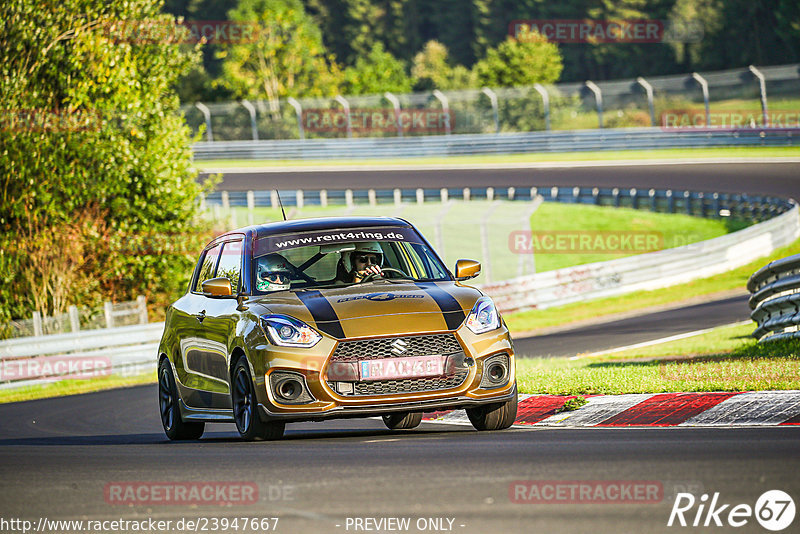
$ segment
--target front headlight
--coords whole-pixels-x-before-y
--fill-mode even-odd
[[[310,348],[317,344],[323,337],[308,325],[301,321],[289,316],[283,315],[266,315],[261,317],[261,324],[268,335],[271,342],[275,345],[282,346],[301,347]]]
[[[467,326],[474,334],[481,334],[496,329],[500,327],[500,319],[494,304],[492,300],[488,297],[481,297],[474,305],[466,321]]]

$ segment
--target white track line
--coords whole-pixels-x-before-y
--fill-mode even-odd
[[[615,348],[591,353],[587,353],[571,357],[570,360],[580,359],[586,357],[610,354],[621,352],[626,350],[646,347],[705,334],[717,328],[733,327],[752,323],[751,319],[738,322],[706,329],[683,333],[654,340]]]

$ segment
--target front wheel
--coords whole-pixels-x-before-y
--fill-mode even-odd
[[[419,412],[415,413],[409,413],[401,413],[385,414],[382,417],[384,423],[390,430],[412,429],[420,425],[423,414]]]
[[[177,388],[169,361],[165,357],[159,364],[158,378],[159,394],[159,409],[163,428],[169,440],[186,440],[199,439],[204,431],[204,422],[184,422],[181,417],[178,402]]]
[[[506,402],[489,404],[473,408],[466,409],[468,417],[474,428],[480,431],[489,430],[500,430],[508,428],[513,424],[516,418],[518,402],[517,390],[515,385],[512,399]]]
[[[257,414],[257,403],[253,383],[246,357],[241,357],[235,366],[232,383],[232,402],[235,422],[241,437],[246,440],[250,441],[271,440],[280,439],[283,435],[286,423],[279,421],[263,422]]]

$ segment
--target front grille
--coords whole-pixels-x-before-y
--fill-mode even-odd
[[[352,392],[340,393],[346,396],[362,396],[437,391],[459,387],[467,378],[469,370],[463,367],[463,350],[455,335],[451,333],[441,334],[406,336],[340,342],[329,360],[330,363],[355,363],[359,361],[393,358],[439,355],[450,356],[448,360],[456,368],[450,367],[445,376],[387,380],[363,381],[349,381],[352,385]],[[328,385],[336,391],[340,391],[335,381],[327,380]],[[397,350],[397,340],[403,340],[402,351]],[[355,364],[352,373],[358,373]]]
[[[362,360],[371,360],[385,358],[438,355],[446,355],[460,352],[462,348],[453,333],[442,334],[407,336],[349,341],[343,341],[339,343],[329,361],[334,362],[354,362]],[[405,344],[403,353],[397,353],[391,344],[401,339]]]
[[[434,391],[455,388],[461,385],[467,377],[469,373],[468,369],[460,369],[450,376],[392,380],[353,382],[354,392],[344,396],[359,396],[380,395]],[[335,383],[328,380],[328,385],[335,390]]]

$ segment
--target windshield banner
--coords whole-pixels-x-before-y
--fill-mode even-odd
[[[299,247],[341,244],[371,241],[397,241],[423,244],[421,239],[412,228],[394,227],[378,227],[365,229],[341,229],[268,236],[257,240],[255,245],[254,256],[260,256],[266,254]]]

